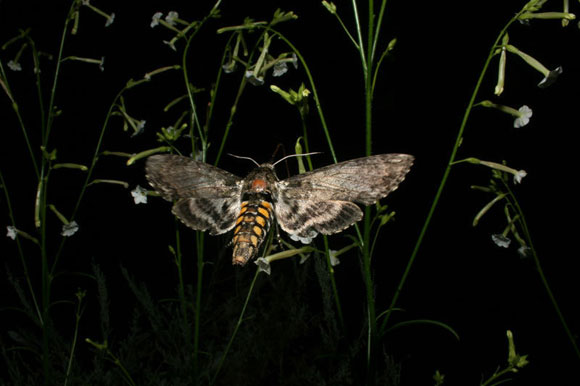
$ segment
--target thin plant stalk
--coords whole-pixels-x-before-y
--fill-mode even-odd
[[[336,164],[338,162],[331,138],[330,133],[325,117],[323,113],[321,104],[320,100],[315,84],[312,74],[306,62],[300,52],[284,35],[277,31],[272,29],[269,29],[272,33],[279,37],[281,40],[285,42],[296,55],[303,67],[309,83],[312,93],[315,104],[327,142],[333,160]]]
[[[253,291],[255,284],[260,273],[260,269],[258,268],[250,285],[246,298],[235,327],[222,356],[219,362],[214,376],[211,381],[210,385],[214,385],[224,363],[227,355],[228,354],[235,337],[244,319],[245,312]]]
[[[241,81],[234,101],[230,109],[230,113],[225,128],[217,155],[214,164],[216,166],[219,162],[223,153],[227,139],[228,138],[230,129],[233,124],[233,119],[237,110],[237,106],[240,100],[246,85],[247,81],[244,75]]]
[[[37,297],[33,288],[29,272],[21,242],[19,237],[16,237],[15,241],[17,246],[19,256],[23,269],[25,279],[38,319],[40,325],[44,324],[43,323],[43,315],[40,307],[38,301]],[[1,170],[0,171],[0,185],[4,192],[9,218],[14,227],[16,225],[14,217],[14,213],[12,207],[9,192]]]
[[[13,98],[11,94],[10,89],[4,68],[0,61],[0,77],[3,81],[2,85],[6,87],[6,91],[8,95],[12,102],[12,107],[16,116],[26,144],[30,157],[37,179],[39,178],[39,171],[35,156],[24,122],[20,113],[19,107],[17,102]],[[41,110],[42,121],[44,119],[44,113],[42,109],[42,98],[39,98],[40,102],[39,103]],[[37,88],[39,91],[40,96],[40,83],[37,77]],[[36,50],[34,49],[35,45],[31,45],[33,48],[33,55],[36,55]]]
[[[577,344],[574,335],[570,329],[563,315],[542,268],[540,261],[535,248],[533,245],[529,229],[523,212],[520,206],[508,184],[504,182],[504,186],[512,198],[512,203],[520,216],[518,220],[521,225],[526,238],[526,242],[531,251],[538,275],[551,302],[566,334],[573,347],[575,354],[580,361],[580,350]]]
[[[79,326],[82,314],[82,300],[86,294],[80,290],[76,295],[77,297],[77,307],[75,315],[75,325],[74,332],[69,359],[65,376],[64,386],[67,386],[71,370],[74,357],[74,353],[76,348],[76,345],[78,340]]]
[[[366,53],[364,48],[363,35],[360,21],[358,15],[358,8],[355,0],[353,0],[352,5],[355,18],[355,23],[359,40],[358,48],[360,53],[365,89],[365,155],[369,157],[372,153],[372,111],[373,89],[373,77],[371,76],[374,66],[374,54],[383,18],[386,0],[382,1],[380,16],[375,26],[374,4],[374,0],[368,0],[368,12],[366,46]],[[363,224],[362,256],[361,257],[367,304],[368,331],[367,352],[367,383],[374,384],[374,353],[378,342],[374,289],[371,271],[370,237],[371,229],[371,208],[366,206]]]
[[[201,320],[202,285],[203,284],[204,252],[204,233],[202,232],[196,231],[196,243],[197,265],[197,271],[196,290],[195,299],[194,322],[193,354],[194,376],[195,377],[194,381],[197,385],[199,378],[199,342],[200,338],[199,335]]]
[[[458,150],[463,138],[463,134],[480,89],[489,66],[497,48],[508,29],[520,16],[525,11],[521,10],[510,19],[500,32],[492,45],[474,89],[467,106],[453,147],[448,162],[428,213],[419,235],[393,297],[388,310],[393,310],[418,253],[423,240],[437,207],[457,154]],[[381,335],[385,330],[392,312],[387,312],[380,327]]]
[[[207,133],[204,133],[198,119],[197,108],[193,96],[193,92],[192,85],[189,80],[187,60],[187,56],[189,52],[191,42],[193,39],[201,29],[204,24],[213,16],[213,12],[219,7],[221,0],[218,0],[214,5],[209,13],[203,18],[199,24],[189,36],[187,39],[185,48],[182,57],[182,67],[183,75],[191,110],[191,119],[190,124],[193,131],[193,127],[197,127],[199,132],[199,137],[201,141],[202,151],[203,156],[205,157],[207,146]],[[195,145],[193,141],[193,134],[192,136],[192,151],[195,151]]]
[[[337,310],[340,325],[343,330],[345,326],[344,321],[342,309],[335,278],[330,258],[328,238],[325,234],[323,238],[327,259],[327,266],[329,274],[331,285],[332,290],[336,308]]]

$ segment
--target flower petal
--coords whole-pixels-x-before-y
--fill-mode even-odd
[[[508,248],[511,242],[511,240],[507,237],[502,234],[494,234],[491,236],[494,243],[498,246],[504,248]]]

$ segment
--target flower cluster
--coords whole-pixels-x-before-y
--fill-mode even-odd
[[[512,175],[514,184],[519,184],[527,174],[525,170],[517,170],[506,165],[493,162],[480,160],[475,158],[469,158],[459,162],[465,162],[482,165],[491,169],[492,173],[492,177],[488,186],[472,186],[473,189],[493,194],[493,198],[478,212],[474,218],[472,226],[476,226],[483,217],[488,212],[499,203],[504,203],[504,213],[507,224],[502,232],[491,235],[491,239],[498,247],[505,248],[509,248],[512,241],[509,236],[513,236],[519,245],[518,253],[523,257],[529,257],[531,250],[524,239],[520,234],[523,228],[522,219],[512,193],[508,186],[508,176]]]
[[[246,19],[244,24],[235,26],[225,27],[218,30],[218,33],[230,32],[234,32],[235,36],[235,42],[229,51],[222,67],[225,73],[231,73],[235,71],[239,63],[245,68],[245,77],[252,85],[259,86],[264,84],[264,80],[266,73],[270,70],[273,77],[278,77],[284,75],[288,70],[288,64],[291,64],[296,70],[298,67],[298,59],[295,53],[291,52],[286,52],[275,56],[270,53],[270,48],[273,36],[267,32],[264,32],[261,39],[261,45],[259,46],[260,54],[256,60],[252,60],[252,56],[248,52],[244,32],[251,31],[264,27],[265,25],[272,26],[281,22],[292,20],[298,18],[291,12],[284,12],[277,10],[270,22],[256,22],[251,19]],[[249,56],[251,60],[244,59]]]

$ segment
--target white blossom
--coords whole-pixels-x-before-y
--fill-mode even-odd
[[[78,231],[79,227],[76,221],[72,221],[68,223],[63,225],[61,235],[65,237],[69,237],[73,235]]]
[[[531,248],[527,246],[520,246],[522,247],[518,248],[518,254],[519,254],[521,258],[525,258],[529,257],[532,253]]]
[[[520,128],[528,124],[533,113],[532,109],[527,106],[528,105],[524,105],[518,109],[518,115],[514,121],[514,128]]]
[[[17,235],[17,229],[13,226],[7,226],[7,237],[13,239],[11,240],[15,240],[15,239]]]
[[[22,69],[21,64],[12,60],[10,60],[7,64],[8,68],[13,71],[21,71]]]
[[[179,15],[176,11],[170,11],[166,17],[165,18],[166,22],[171,25],[174,26],[176,23],[176,19],[178,19]]]
[[[274,64],[272,75],[275,77],[279,77],[283,75],[288,71],[288,67],[286,63],[284,62],[276,62],[278,63]]]
[[[255,260],[255,264],[259,267],[259,271],[264,272],[269,275],[270,275],[271,271],[271,267],[270,264],[266,258],[262,257],[259,258]]]
[[[160,20],[163,15],[162,12],[157,12],[153,15],[152,20],[150,26],[152,28],[153,28],[158,25]]]
[[[545,73],[545,77],[539,82],[537,86],[541,88],[545,88],[547,87],[556,81],[560,74],[562,74],[563,70],[561,66],[560,66],[555,69],[550,71],[546,71]]]
[[[260,86],[264,84],[264,80],[263,77],[259,77],[254,74],[254,71],[250,70],[248,70],[247,72],[246,70],[245,76],[252,85],[256,86]]]
[[[340,264],[340,260],[336,257],[337,251],[335,250],[329,250],[329,253],[330,263],[333,267],[339,264]]]
[[[147,202],[147,190],[138,185],[137,186],[134,190],[130,191],[135,203],[136,204],[146,204]]]
[[[527,175],[527,172],[524,170],[518,170],[514,175],[513,180],[514,178],[514,183],[517,184],[521,183],[522,179]]]
[[[290,233],[290,238],[294,241],[299,241],[303,243],[304,244],[309,244],[311,243],[313,238],[315,235],[311,237],[302,237],[297,235],[291,234]]]
[[[511,242],[511,240],[507,237],[502,234],[494,234],[491,236],[494,243],[498,246],[504,248],[508,248]]]
[[[296,54],[294,53],[292,53],[292,63],[295,69],[298,69],[298,59]]]
[[[105,27],[109,27],[112,23],[113,24],[115,17],[115,13],[111,13],[111,14],[107,19],[105,26]]]

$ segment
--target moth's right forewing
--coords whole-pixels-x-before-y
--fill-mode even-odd
[[[146,176],[149,182],[162,197],[169,201],[187,197],[206,198],[228,198],[240,193],[241,187],[241,179],[233,174],[206,163],[196,161],[190,158],[174,155],[155,155],[148,158],[146,164]]]

